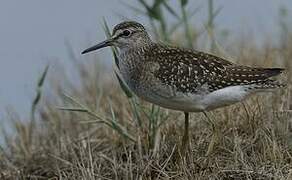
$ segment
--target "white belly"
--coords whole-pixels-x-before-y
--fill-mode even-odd
[[[165,97],[154,94],[144,93],[146,94],[138,94],[142,99],[166,108],[188,112],[198,112],[212,110],[216,108],[227,106],[241,101],[248,96],[252,92],[247,91],[246,86],[232,86],[228,87],[206,94],[193,94],[189,93],[187,94],[181,93],[177,93],[172,97]]]

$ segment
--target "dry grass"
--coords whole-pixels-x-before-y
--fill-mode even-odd
[[[6,136],[6,144],[0,151],[0,179],[146,179],[288,179],[292,179],[292,147],[291,94],[292,42],[292,36],[287,35],[286,41],[277,46],[268,44],[260,49],[250,41],[242,41],[238,40],[225,48],[236,58],[238,63],[249,65],[270,66],[279,66],[286,67],[287,71],[284,77],[288,83],[288,87],[271,94],[257,95],[241,103],[214,111],[209,113],[210,118],[216,123],[213,128],[207,122],[206,117],[199,113],[191,113],[191,141],[188,153],[183,157],[178,149],[183,130],[183,117],[182,113],[160,108],[134,98],[129,99],[121,89],[113,73],[102,70],[104,66],[97,63],[96,57],[86,61],[80,59],[71,53],[72,58],[80,81],[72,83],[61,68],[55,76],[51,74],[49,91],[37,105],[34,125],[31,131],[32,121],[25,121],[16,115],[9,118],[15,130],[14,136]]]
[[[186,157],[181,157],[178,148],[183,129],[183,117],[181,113],[158,108],[135,98],[129,100],[114,81],[108,81],[115,77],[107,72],[102,72],[92,69],[91,61],[86,61],[86,63],[78,66],[81,82],[81,86],[74,86],[64,77],[63,81],[53,81],[52,95],[46,97],[38,110],[39,116],[37,126],[34,130],[32,139],[28,139],[30,123],[24,123],[17,119],[13,120],[16,132],[14,136],[7,139],[7,147],[0,155],[1,160],[0,165],[2,178],[11,179],[18,177],[22,178],[43,179],[51,178],[76,179],[198,179],[289,179],[291,172],[292,133],[290,111],[291,101],[289,87],[272,94],[255,96],[244,102],[209,113],[210,117],[217,123],[214,131],[201,113],[193,113],[191,117],[191,145]],[[252,64],[246,61],[252,57],[257,60],[258,64],[268,64],[275,65],[280,50],[263,48],[263,50],[251,50],[238,55],[243,64]],[[68,90],[73,97],[83,102],[93,115],[86,112],[80,112],[80,107],[69,97],[63,95],[64,90]],[[57,104],[61,104],[65,107],[73,107],[77,112],[63,111],[57,108]],[[120,126],[127,136],[120,132],[116,125]],[[286,58],[291,59],[291,52],[285,52],[290,55]],[[292,65],[286,61],[288,69]],[[211,141],[212,136],[216,136],[215,141]],[[107,76],[105,80],[99,76]],[[291,50],[290,46],[287,50]]]

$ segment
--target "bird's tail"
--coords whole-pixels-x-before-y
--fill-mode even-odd
[[[284,71],[286,70],[283,68],[264,68],[261,70],[263,74],[265,74],[266,77],[271,77],[276,76],[280,74]]]
[[[274,89],[282,88],[286,87],[286,84],[278,81],[276,80],[271,79],[267,79],[267,80],[259,82],[252,84],[251,83],[249,87],[248,88],[249,90],[258,91],[267,91],[276,90]]]

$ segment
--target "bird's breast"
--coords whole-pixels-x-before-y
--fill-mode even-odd
[[[119,66],[121,74],[124,80],[130,89],[135,92],[139,90],[143,84],[142,77],[143,79],[143,66],[141,62],[139,62],[139,59],[138,59],[132,55],[128,55],[124,53],[119,56],[119,62],[120,60]]]

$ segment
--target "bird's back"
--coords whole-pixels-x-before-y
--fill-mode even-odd
[[[256,68],[245,66],[237,65],[228,61],[213,55],[201,52],[162,45],[153,43],[152,45],[134,49],[122,56],[122,70],[126,81],[130,88],[139,96],[151,102],[168,108],[187,111],[198,111],[212,109],[234,103],[241,100],[250,94],[255,92],[284,86],[271,78],[281,73],[284,70],[280,68]]]

